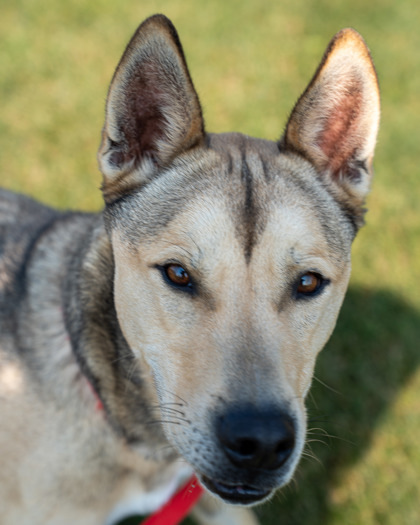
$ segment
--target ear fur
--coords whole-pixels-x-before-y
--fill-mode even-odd
[[[204,126],[200,104],[189,74],[184,55],[176,30],[170,21],[164,15],[155,15],[144,21],[139,27],[129,43],[116,70],[109,89],[106,107],[106,117],[102,135],[102,141],[98,154],[99,165],[104,177],[102,187],[105,200],[111,202],[132,189],[141,186],[160,169],[168,165],[175,157],[202,142],[204,138]]]
[[[380,109],[379,91],[377,77],[369,51],[362,37],[354,29],[345,29],[334,35],[312,80],[292,111],[281,145],[282,149],[290,150],[299,153],[309,160],[329,185],[338,199],[353,213],[357,223],[361,223],[363,218],[363,203],[369,189],[371,174],[371,167],[379,123]]]

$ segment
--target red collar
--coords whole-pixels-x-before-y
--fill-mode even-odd
[[[91,392],[92,393],[95,400],[95,410],[99,412],[100,412],[104,410],[104,406],[100,397],[98,393],[93,385],[86,375],[85,377],[88,385]]]
[[[159,510],[145,520],[141,525],[178,525],[189,513],[202,494],[204,490],[194,475],[160,510]]]

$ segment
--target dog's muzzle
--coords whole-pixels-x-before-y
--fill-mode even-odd
[[[295,447],[295,426],[292,418],[285,412],[275,407],[258,408],[250,405],[227,410],[217,415],[214,420],[214,426],[219,446],[228,462],[227,471],[235,473],[232,479],[215,480],[202,476],[203,484],[212,492],[218,495],[227,502],[248,505],[261,501],[267,498],[276,487],[270,482],[268,487],[261,480],[266,478],[271,480],[279,475],[287,468],[286,463],[291,456]]]

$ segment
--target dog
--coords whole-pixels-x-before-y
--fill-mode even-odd
[[[368,47],[356,30],[344,29],[332,39],[315,74],[292,111],[281,139],[274,143],[236,133],[210,134],[205,131],[202,111],[175,27],[164,15],[154,15],[142,23],[127,46],[110,85],[98,159],[103,178],[104,212],[97,214],[56,211],[26,197],[5,191],[0,192],[0,444],[2,463],[0,474],[0,522],[4,525],[86,525],[113,524],[131,513],[150,513],[163,504],[193,472],[207,491],[193,512],[198,524],[257,524],[251,506],[265,501],[292,478],[304,447],[306,426],[305,399],[310,387],[316,357],[331,334],[348,285],[352,241],[364,221],[364,201],[369,189],[379,118],[379,94],[377,78]]]

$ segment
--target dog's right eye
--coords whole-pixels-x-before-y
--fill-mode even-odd
[[[180,265],[175,263],[171,263],[164,266],[159,267],[167,283],[177,288],[184,289],[190,291],[193,287],[191,278],[187,271]]]

